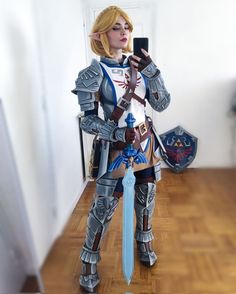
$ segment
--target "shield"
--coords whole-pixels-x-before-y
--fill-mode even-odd
[[[160,150],[161,156],[164,161],[173,171],[177,173],[183,171],[186,167],[190,165],[194,159],[196,155],[197,149],[197,138],[188,132],[183,128],[181,126],[177,126],[177,127],[168,131],[160,136],[164,146],[166,150],[166,154],[162,149]]]

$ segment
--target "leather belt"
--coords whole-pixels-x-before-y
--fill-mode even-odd
[[[133,143],[134,147],[138,144],[138,145],[149,137],[151,136],[152,132],[151,133],[152,122],[147,120],[146,121],[141,123],[134,128],[136,131],[136,136],[134,144]],[[113,142],[112,145],[113,149],[118,150],[123,150],[128,144],[121,141],[117,141],[119,142]]]

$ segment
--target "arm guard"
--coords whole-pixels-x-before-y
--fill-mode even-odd
[[[95,107],[96,96],[96,92],[98,92],[100,86],[103,78],[103,73],[98,61],[95,59],[93,59],[91,65],[83,70],[79,72],[78,78],[77,79],[75,83],[77,87],[71,92],[73,93],[77,95],[78,95],[78,101],[80,105],[81,109],[81,111],[89,111],[94,109]]]
[[[162,78],[159,70],[153,62],[151,62],[142,72],[142,73],[146,78],[148,91],[148,95],[147,98],[149,102],[153,109],[159,112],[160,112],[167,108],[170,102],[170,95],[166,89]]]
[[[111,121],[105,121],[96,115],[88,115],[82,120],[81,127],[84,131],[90,134],[97,135],[102,139],[106,140],[107,141],[115,142],[119,140],[125,141],[125,129],[127,128],[118,128],[115,122]]]

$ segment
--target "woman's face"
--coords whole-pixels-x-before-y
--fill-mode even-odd
[[[120,16],[115,24],[107,33],[108,41],[109,39],[110,49],[111,51],[116,50],[123,49],[127,47],[130,36],[130,29],[128,24],[122,16]]]

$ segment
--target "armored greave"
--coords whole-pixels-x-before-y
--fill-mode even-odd
[[[116,179],[109,178],[106,173],[101,179],[97,180],[96,187],[96,196],[90,210],[87,222],[87,231],[86,236],[85,243],[81,252],[81,260],[86,263],[96,264],[100,259],[100,244],[102,239],[104,235],[107,230],[109,223],[113,215],[118,204],[119,199],[116,197],[114,197],[114,191],[117,183]]]
[[[107,173],[103,177],[97,180],[96,187],[96,195],[93,203],[89,212],[87,223],[87,229],[85,242],[80,255],[82,262],[82,273],[80,277],[80,284],[85,290],[92,293],[94,289],[100,281],[97,272],[96,265],[100,259],[100,248],[101,242],[107,230],[109,224],[113,215],[118,204],[119,198],[114,196],[114,192],[117,182],[117,180],[109,177]]]
[[[145,183],[141,184],[135,185],[135,200],[136,224],[136,230],[135,237],[137,241],[138,251],[140,261],[149,266],[152,266],[155,262],[157,258],[154,252],[151,247],[151,240],[153,239],[152,228],[152,217],[154,210],[155,205],[156,183]]]

